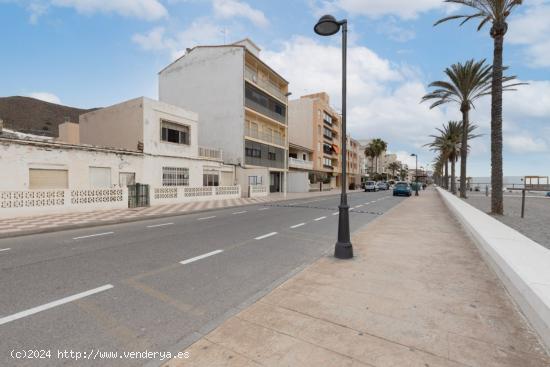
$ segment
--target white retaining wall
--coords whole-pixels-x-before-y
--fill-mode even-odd
[[[122,209],[128,207],[128,191],[125,187],[115,189],[66,190],[36,190],[14,191],[0,191],[0,218],[9,218],[44,214],[89,211],[109,209]]]
[[[265,197],[269,195],[269,187],[264,185],[252,185],[250,186],[249,187],[249,196],[250,198],[259,197]]]
[[[550,350],[550,250],[533,241],[520,233],[470,205],[446,191],[438,188],[443,200],[475,242],[484,258],[494,269],[531,324],[540,336],[547,349]]]
[[[166,187],[152,188],[150,192],[150,201],[151,205],[167,204],[174,203],[181,203],[199,201],[233,199],[241,197],[241,186],[216,186],[194,187],[188,187]]]

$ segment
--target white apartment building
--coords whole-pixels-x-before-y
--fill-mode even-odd
[[[268,185],[271,192],[280,192],[285,188],[284,177],[288,167],[287,116],[288,82],[260,59],[260,50],[249,38],[234,44],[213,46],[198,46],[187,50],[186,54],[168,66],[159,73],[159,99],[164,102],[197,112],[200,119],[201,128],[199,132],[198,141],[202,144],[224,150],[223,161],[236,167],[236,181],[244,188],[249,186]]]

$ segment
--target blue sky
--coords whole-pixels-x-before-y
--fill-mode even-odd
[[[262,47],[261,57],[290,81],[293,97],[324,90],[329,93],[335,106],[340,107],[339,37],[319,38],[311,29],[320,14],[327,12],[349,19],[349,131],[358,139],[381,137],[389,143],[390,149],[409,163],[408,154],[418,152],[423,164],[430,162],[434,156],[422,146],[443,122],[461,117],[453,105],[431,111],[419,102],[430,81],[443,78],[442,70],[453,63],[471,58],[492,60],[492,43],[487,29],[476,33],[474,23],[459,28],[456,22],[433,28],[432,23],[443,16],[460,11],[437,0],[147,0],[0,0],[0,23],[2,27],[2,56],[0,60],[0,96],[27,95],[78,107],[105,106],[142,95],[157,98],[157,72],[189,47],[199,44],[223,44],[249,37]],[[506,40],[505,61],[511,72],[530,84],[505,97],[505,175],[550,174],[550,43],[547,36],[550,31],[550,0],[526,0],[510,20],[510,30]],[[484,136],[472,142],[469,175],[488,176],[490,171],[489,144],[490,100],[478,101],[472,117]]]

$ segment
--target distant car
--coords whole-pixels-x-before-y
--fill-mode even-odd
[[[371,191],[375,192],[378,191],[378,186],[377,188],[376,182],[372,181],[366,181],[364,187],[364,191],[367,192]]]
[[[550,192],[547,192],[546,195],[546,197],[550,197]]]
[[[412,194],[412,189],[410,184],[406,182],[397,182],[394,187],[393,192],[393,196],[406,196],[410,197]]]
[[[376,185],[379,190],[384,190],[384,191],[389,189],[389,186],[387,182],[385,182],[381,181],[376,184]]]

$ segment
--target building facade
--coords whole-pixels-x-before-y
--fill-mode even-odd
[[[327,93],[322,92],[305,96],[289,102],[289,129],[290,157],[289,166],[292,172],[301,171],[307,171],[310,189],[317,190],[324,187],[329,189],[340,187],[341,173],[341,144],[340,139],[341,120],[339,115],[330,105],[330,100]]]
[[[236,167],[236,181],[244,187],[258,185],[268,185],[271,192],[282,192],[285,187],[284,178],[287,171],[288,143],[287,119],[288,107],[288,82],[260,59],[260,50],[249,38],[234,44],[214,46],[198,46],[187,50],[186,54],[168,66],[159,73],[159,99],[164,102],[197,112],[200,118],[201,127],[198,138],[200,143],[223,150],[223,161]]]
[[[356,140],[348,136],[346,144],[347,148],[347,183],[350,188],[360,187],[362,176],[362,172],[361,163],[365,164],[361,159],[361,155],[365,154],[361,151],[361,144]]]

